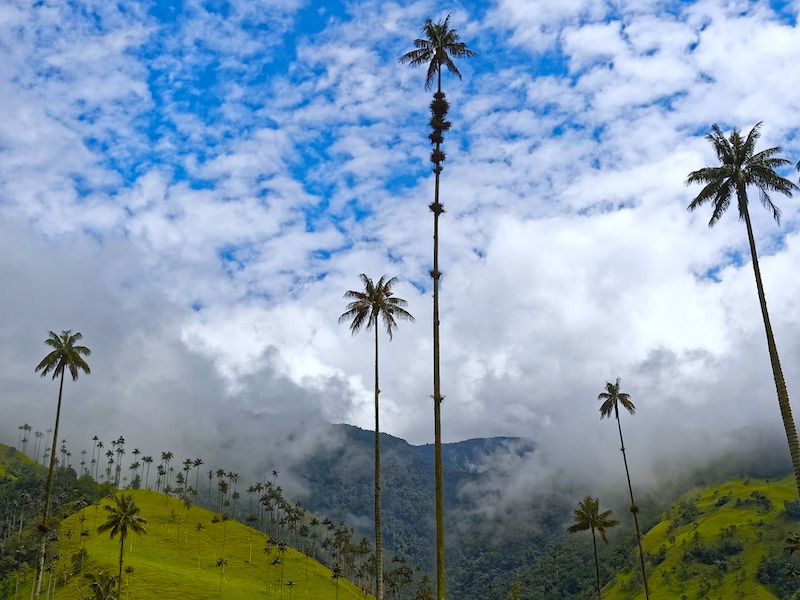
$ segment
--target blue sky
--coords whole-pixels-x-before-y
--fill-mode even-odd
[[[99,430],[197,455],[199,447],[238,453],[270,432],[306,430],[318,419],[371,427],[371,350],[369,336],[352,337],[336,322],[360,273],[396,275],[418,323],[403,324],[382,353],[383,430],[419,444],[431,441],[430,290],[432,188],[425,71],[398,64],[427,18],[446,17],[478,56],[458,63],[464,80],[444,76],[453,127],[446,135],[442,195],[447,212],[442,219],[444,431],[446,440],[495,435],[525,435],[543,444],[537,478],[567,466],[588,478],[604,475],[597,465],[576,466],[579,456],[613,449],[613,431],[599,422],[595,397],[617,375],[640,407],[630,445],[640,444],[639,470],[727,451],[747,426],[782,435],[743,228],[732,213],[710,231],[707,214],[685,212],[695,190],[683,186],[687,173],[715,160],[703,136],[713,123],[746,129],[763,120],[762,147],[780,145],[793,163],[800,159],[798,2],[701,1],[499,0],[492,2],[310,2],[295,0],[208,2],[19,2],[0,6],[0,266],[6,290],[0,315],[0,377],[16,421],[0,429],[9,440],[23,421],[47,428],[55,389],[32,374],[48,330],[79,329],[93,351],[93,374],[70,386],[64,435],[86,441]],[[757,205],[754,215],[768,298],[791,393],[799,395],[797,197],[776,199],[784,213],[780,229]],[[164,426],[151,427],[156,412]]]

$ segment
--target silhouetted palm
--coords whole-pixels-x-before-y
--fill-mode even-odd
[[[444,398],[441,392],[440,369],[439,290],[440,273],[438,260],[439,216],[445,211],[439,197],[440,177],[445,156],[441,149],[444,132],[450,129],[451,123],[446,120],[449,105],[441,87],[442,66],[461,80],[461,75],[452,58],[471,58],[477,54],[466,47],[465,43],[459,41],[459,36],[455,29],[450,28],[448,15],[444,20],[436,23],[428,19],[422,27],[423,37],[414,41],[415,50],[410,51],[399,58],[400,62],[414,66],[428,65],[424,89],[430,90],[435,78],[438,86],[431,104],[431,132],[429,138],[434,147],[430,158],[434,165],[434,201],[428,206],[434,215],[433,254],[433,267],[431,273],[433,281],[433,369],[434,389],[433,393],[434,409],[435,491],[437,547],[437,600],[444,600],[445,594],[444,532],[441,444],[441,404]]]
[[[64,330],[59,336],[51,330],[44,343],[52,349],[44,358],[35,369],[43,378],[52,372],[52,379],[60,378],[57,408],[48,474],[45,491],[42,523],[38,526],[41,538],[34,591],[34,598],[39,599],[45,563],[49,526],[50,502],[58,436],[63,391],[64,375],[67,370],[75,382],[78,378],[80,371],[90,375],[90,369],[83,357],[91,354],[89,348],[75,344],[84,337],[79,332],[73,333],[69,330]]]
[[[394,296],[392,289],[397,281],[396,276],[388,279],[383,275],[376,284],[364,273],[360,277],[364,286],[363,291],[348,290],[343,297],[353,300],[346,306],[347,310],[339,318],[339,323],[349,322],[352,335],[356,334],[364,327],[375,332],[374,345],[375,358],[374,369],[375,435],[375,528],[376,558],[375,563],[376,599],[383,600],[383,587],[381,513],[380,460],[379,391],[379,366],[378,321],[382,322],[391,341],[398,319],[414,322],[414,318],[405,308],[407,301]]]
[[[645,593],[646,598],[649,598],[649,590],[647,580],[638,516],[639,509],[635,502],[631,482],[624,443],[619,415],[619,405],[622,404],[623,408],[631,414],[635,414],[635,406],[630,399],[629,394],[620,391],[620,378],[617,378],[615,383],[606,382],[606,391],[599,394],[597,399],[603,402],[600,408],[601,418],[609,417],[613,414],[617,421],[621,447],[631,503],[630,510],[634,518],[638,546]]]
[[[769,317],[749,210],[747,187],[753,187],[759,191],[761,203],[772,215],[776,222],[780,224],[780,210],[771,200],[769,193],[776,192],[789,196],[798,189],[795,184],[777,174],[774,169],[791,164],[788,160],[775,156],[782,151],[780,147],[769,148],[755,153],[755,145],[760,136],[760,121],[752,129],[745,139],[736,128],[727,139],[715,123],[706,138],[712,145],[721,164],[716,167],[706,167],[690,173],[686,181],[687,185],[699,183],[705,186],[687,208],[692,211],[705,204],[712,204],[712,216],[709,222],[709,228],[715,225],[735,198],[740,220],[745,222],[761,311],[767,339],[768,348],[781,415],[790,450],[797,490],[800,496],[800,449],[784,377]]]
[[[599,533],[603,542],[608,543],[606,533],[606,529],[616,526],[619,522],[609,518],[612,512],[611,510],[605,511],[601,513],[599,510],[599,499],[595,499],[588,495],[583,501],[579,502],[579,508],[574,511],[574,516],[575,524],[567,528],[570,533],[575,533],[581,531],[591,530],[593,543],[594,558],[596,573],[596,589],[599,597],[601,597],[600,575],[595,530]]]
[[[112,539],[119,534],[120,538],[119,572],[118,577],[119,592],[121,595],[124,549],[124,542],[129,533],[145,534],[147,521],[139,515],[140,509],[136,505],[132,495],[123,495],[119,494],[112,497],[113,504],[103,506],[109,513],[107,521],[98,527],[98,533],[109,532]]]

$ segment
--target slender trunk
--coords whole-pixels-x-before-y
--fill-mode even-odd
[[[120,549],[119,566],[118,589],[118,598],[121,598],[121,588],[122,583],[123,563],[125,534],[120,531]]]
[[[647,580],[643,549],[641,539],[641,535],[638,520],[638,507],[635,503],[626,455],[621,427],[621,423],[619,416],[618,406],[614,404],[615,414],[617,420],[621,446],[627,481],[630,496],[631,504],[630,510],[633,514],[637,539],[645,596],[649,600],[649,590]]]
[[[592,534],[594,555],[595,568],[596,572],[596,586],[598,598],[602,598],[601,593],[600,577],[597,546],[595,530],[593,527],[591,530]]]
[[[433,370],[434,390],[433,394],[435,437],[434,443],[435,457],[435,496],[436,528],[437,600],[445,600],[445,567],[444,544],[443,489],[441,423],[441,405],[443,398],[441,394],[440,369],[439,293],[439,282],[440,274],[438,262],[438,222],[440,214],[445,211],[439,200],[439,188],[441,164],[436,162],[434,200],[430,207],[434,215],[433,254],[433,268],[431,273],[433,280]],[[441,94],[441,67],[439,67],[437,90]],[[436,142],[436,148],[437,154],[440,149],[440,143]]]
[[[778,399],[781,416],[788,442],[797,490],[800,496],[800,447],[793,418],[787,389],[768,313],[766,301],[749,212],[746,205],[740,201],[740,206],[744,207],[744,214],[760,306],[765,328],[769,353]]]
[[[374,389],[375,409],[375,472],[374,476],[375,486],[375,534],[376,558],[375,562],[376,596],[377,600],[383,600],[384,596],[382,567],[383,561],[382,533],[381,528],[381,495],[380,472],[380,443],[379,412],[379,360],[378,325],[376,320],[375,325],[375,385]]]
[[[41,592],[41,587],[46,558],[49,534],[50,499],[51,495],[57,443],[63,390],[64,376],[64,369],[61,373],[57,406],[57,411],[53,435],[53,441],[51,445],[51,454],[46,485],[43,512],[43,518],[40,527],[40,534],[41,538],[37,566],[36,579],[34,587],[34,600],[38,600]]]

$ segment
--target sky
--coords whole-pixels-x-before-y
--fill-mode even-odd
[[[697,190],[684,185],[689,172],[717,161],[706,136],[714,122],[727,132],[763,122],[760,148],[779,146],[792,164],[800,160],[800,33],[797,25],[800,2],[602,0],[382,1],[233,0],[141,2],[9,0],[0,6],[0,390],[4,411],[0,439],[15,446],[23,422],[40,431],[52,427],[58,385],[35,373],[49,331],[78,330],[91,350],[91,374],[65,384],[61,431],[74,449],[91,449],[90,436],[123,437],[146,452],[237,461],[242,472],[270,469],[319,446],[321,422],[373,427],[372,337],[339,324],[346,291],[360,287],[359,274],[395,276],[416,323],[401,322],[391,342],[381,334],[381,429],[416,444],[432,442],[432,180],[425,69],[399,64],[426,20],[446,18],[477,56],[457,62],[463,79],[443,74],[453,128],[445,135],[440,232],[443,440],[522,435],[540,444],[526,486],[563,472],[588,481],[619,474],[616,426],[600,419],[598,393],[618,376],[638,410],[622,417],[634,475],[667,477],[684,465],[720,457],[753,438],[784,442],[744,227],[732,210],[711,230],[708,210],[686,211]],[[769,307],[794,408],[800,395],[800,194],[773,197],[783,212],[778,226],[752,192],[752,213]],[[799,173],[789,167],[780,173],[797,183]]]

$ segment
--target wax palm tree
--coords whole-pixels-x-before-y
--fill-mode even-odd
[[[342,568],[337,562],[332,568],[332,572],[331,577],[336,583],[336,599],[338,600],[339,590],[339,580],[342,576]]]
[[[645,593],[646,598],[650,598],[645,567],[638,516],[639,509],[635,502],[631,482],[619,415],[619,404],[631,414],[635,414],[635,406],[631,400],[629,394],[620,391],[620,378],[617,378],[615,383],[606,382],[606,391],[599,394],[598,398],[602,403],[600,408],[601,418],[609,417],[613,414],[617,421],[621,447],[631,503],[630,511],[633,514],[638,546]]]
[[[800,549],[800,535],[790,532],[790,537],[785,540],[785,544],[784,551],[789,552],[790,557],[789,560],[790,562],[786,573],[792,578],[796,578],[800,576],[800,574],[792,561],[792,555]]]
[[[204,463],[203,459],[199,458],[195,458],[192,463],[196,470],[196,490],[199,492],[200,489],[199,484],[200,468]]]
[[[97,441],[97,449],[98,449],[95,466],[95,481],[99,481],[99,473],[100,455],[101,457],[100,451],[104,446],[102,441]]]
[[[139,515],[140,509],[136,505],[132,495],[120,495],[112,496],[113,504],[104,507],[109,513],[107,521],[98,527],[98,533],[110,532],[112,540],[118,533],[120,537],[119,571],[118,578],[118,592],[121,596],[121,589],[123,568],[124,542],[129,533],[146,534],[147,520]]]
[[[97,574],[88,573],[83,576],[90,581],[89,586],[89,596],[84,596],[84,600],[115,600],[119,598],[118,587],[118,578],[115,576],[111,576],[103,571],[101,571]]]
[[[86,347],[75,344],[84,337],[78,332],[73,334],[71,330],[65,330],[59,335],[51,331],[44,343],[52,349],[44,358],[35,369],[43,378],[52,372],[52,379],[60,378],[56,417],[51,448],[50,462],[46,484],[43,511],[43,517],[39,529],[41,539],[40,543],[34,594],[35,599],[39,598],[46,557],[49,526],[50,504],[54,468],[56,460],[56,452],[65,372],[68,370],[74,382],[78,379],[80,371],[90,375],[90,369],[83,357],[91,355],[91,351]]]
[[[596,586],[598,597],[601,597],[600,575],[596,539],[596,532],[599,533],[603,542],[608,543],[606,532],[607,529],[615,526],[620,522],[609,518],[612,512],[611,510],[605,511],[601,513],[599,510],[599,499],[595,499],[588,495],[583,501],[579,502],[579,508],[574,511],[574,516],[575,524],[567,528],[569,533],[575,533],[581,531],[591,530],[592,536],[596,577]]]
[[[153,462],[153,456],[144,456],[142,459],[143,464],[146,465],[146,473],[145,484],[144,489],[149,489],[148,483],[149,479],[149,474],[150,466]]]
[[[439,217],[445,210],[439,198],[440,176],[445,156],[441,149],[444,132],[450,129],[451,124],[446,118],[449,106],[441,86],[442,66],[461,80],[461,75],[452,58],[472,58],[477,54],[466,47],[465,42],[460,42],[458,33],[449,26],[449,14],[444,20],[436,23],[428,19],[422,27],[423,38],[414,40],[415,49],[400,57],[400,62],[414,66],[428,65],[424,89],[430,90],[435,79],[438,87],[431,105],[431,133],[428,138],[434,146],[430,159],[434,164],[434,201],[428,206],[434,215],[433,254],[433,267],[431,271],[433,282],[433,371],[434,387],[433,396],[434,406],[435,494],[436,518],[438,599],[443,600],[445,595],[444,531],[443,512],[443,490],[441,444],[441,404],[444,398],[441,392],[440,369],[439,292],[439,281],[441,274],[438,261]]]
[[[789,446],[797,489],[800,496],[800,447],[792,414],[787,390],[769,317],[749,210],[747,188],[752,187],[759,191],[761,203],[772,215],[776,222],[780,224],[780,210],[771,200],[769,193],[776,192],[789,196],[798,188],[794,183],[778,175],[774,169],[791,164],[788,160],[775,156],[781,152],[781,147],[773,147],[755,153],[755,146],[760,136],[761,121],[751,129],[746,138],[735,128],[727,139],[716,123],[706,138],[712,145],[721,164],[715,167],[705,167],[690,173],[685,184],[704,184],[703,188],[687,207],[691,212],[705,204],[712,204],[712,214],[708,227],[713,227],[728,208],[734,195],[737,203],[739,220],[745,222],[761,311],[767,339],[768,348],[781,415]]]
[[[375,362],[374,367],[375,439],[375,529],[376,559],[375,563],[376,595],[377,600],[383,600],[382,547],[381,520],[380,451],[379,402],[379,367],[378,320],[382,322],[391,341],[398,319],[414,322],[414,318],[405,308],[408,302],[395,296],[392,289],[397,281],[396,277],[389,278],[385,275],[380,278],[376,284],[366,275],[362,273],[360,277],[364,287],[363,291],[348,290],[343,297],[353,300],[346,307],[347,311],[339,317],[339,323],[350,322],[351,334],[356,335],[364,326],[368,331],[374,329],[375,336],[374,341]]]

